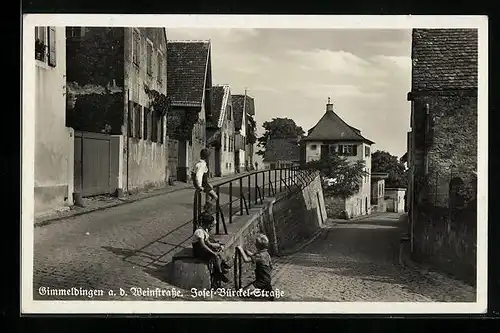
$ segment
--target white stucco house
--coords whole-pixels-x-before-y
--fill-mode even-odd
[[[333,104],[329,101],[326,106],[326,111],[322,117],[315,126],[308,131],[308,135],[301,140],[301,163],[306,163],[312,161],[321,159],[321,157],[334,152],[352,162],[359,160],[364,161],[366,174],[363,178],[360,190],[358,193],[350,197],[345,200],[345,212],[351,217],[367,214],[371,212],[371,181],[370,177],[371,161],[371,146],[375,143],[361,135],[361,131],[349,125],[338,116],[334,111]]]
[[[210,147],[211,151],[209,170],[212,176],[224,176],[234,174],[235,170],[235,148],[234,119],[231,94],[229,85],[214,85],[212,88],[212,111],[207,120],[207,143]]]
[[[35,34],[35,101],[35,142],[34,183],[35,217],[52,213],[56,211],[69,209],[73,202],[74,182],[73,178],[74,166],[74,130],[66,125],[66,36],[65,27],[35,27]]]

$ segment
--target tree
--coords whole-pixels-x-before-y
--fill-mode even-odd
[[[254,116],[248,115],[247,114],[248,120],[246,128],[246,140],[247,144],[252,144],[252,145],[257,141],[256,134],[256,123],[253,117]]]
[[[323,180],[323,190],[326,195],[340,196],[346,198],[358,192],[362,184],[363,178],[367,174],[365,170],[365,163],[362,159],[351,163],[344,157],[340,156],[335,153],[329,154],[331,155],[324,156],[319,160],[308,162],[305,168],[319,170]]]
[[[302,137],[305,133],[302,127],[296,125],[296,124],[292,119],[286,118],[274,118],[270,121],[263,122],[263,127],[265,131],[263,135],[257,139],[258,143],[258,146],[264,148],[269,139],[273,138],[293,138]],[[257,152],[258,155],[262,155],[265,153],[261,150]]]
[[[389,153],[385,151],[375,151],[371,156],[371,160],[372,172],[381,172],[388,173],[388,177],[385,182],[387,187],[400,187],[407,188],[407,176],[404,164],[400,162],[397,156],[394,156]]]

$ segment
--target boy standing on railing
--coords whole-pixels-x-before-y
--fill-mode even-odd
[[[218,197],[213,188],[208,182],[208,164],[210,153],[209,149],[203,148],[200,153],[200,159],[195,165],[192,172],[191,176],[195,187],[197,191],[203,191],[207,194],[207,198],[215,201]]]
[[[272,271],[272,264],[271,257],[268,251],[269,241],[266,235],[262,234],[258,234],[255,240],[255,244],[257,252],[253,253],[238,246],[237,249],[241,254],[243,261],[248,262],[252,261],[255,265],[255,281],[245,288],[250,291],[257,289],[268,292],[272,291],[271,277]],[[268,299],[273,300],[273,297],[268,297]]]

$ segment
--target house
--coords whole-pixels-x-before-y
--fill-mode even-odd
[[[386,206],[386,211],[390,212],[401,213],[405,212],[405,200],[406,188],[385,188],[384,198]]]
[[[234,120],[230,87],[227,85],[214,85],[212,88],[212,113],[207,119],[207,145],[211,147],[210,165],[209,169],[213,171],[214,175],[218,177],[234,174],[235,170],[234,135]]]
[[[300,163],[300,147],[298,142],[298,138],[274,138],[268,140],[266,144],[266,148],[264,152],[263,160],[264,168],[267,169],[272,169],[288,167],[293,166],[298,166]]]
[[[35,27],[35,150],[34,173],[34,187],[35,217],[51,213],[55,211],[68,209],[73,203],[74,182],[73,178],[74,130],[66,125],[66,100],[65,96],[66,76],[66,33],[63,27],[44,27]]]
[[[75,188],[82,196],[139,191],[148,188],[165,186],[168,177],[166,139],[167,84],[166,69],[166,33],[164,28],[110,27],[67,27],[67,124],[75,129]]]
[[[247,136],[252,133],[248,133],[248,127],[249,117],[255,115],[255,108],[254,99],[246,94],[246,91],[244,95],[232,95],[232,101],[234,118],[235,136],[235,160],[236,172],[242,172],[252,167],[253,165],[253,144],[247,144]]]
[[[206,147],[206,117],[211,114],[212,103],[211,98],[212,79],[211,60],[211,41],[168,41],[167,59],[168,90],[171,101],[171,110],[168,116],[168,134],[178,141],[178,160],[177,179],[181,181],[189,181],[192,166],[200,159],[200,150]]]
[[[365,170],[367,175],[363,177],[361,187],[358,193],[350,197],[345,200],[345,211],[348,217],[353,217],[370,213],[371,191],[370,168],[371,170],[371,147],[374,142],[362,136],[360,130],[349,125],[345,122],[334,112],[333,105],[329,100],[326,106],[326,111],[322,117],[315,126],[308,131],[308,135],[301,140],[301,165],[320,158],[334,152],[352,162],[359,160],[365,161]]]
[[[371,212],[386,212],[385,191],[385,181],[388,177],[388,173],[372,172],[371,175]]]
[[[407,99],[411,102],[411,114],[407,161],[409,168],[409,213],[411,246],[413,259],[424,262],[470,282],[475,284],[476,268],[476,254],[475,250],[477,218],[476,206],[477,186],[477,132],[478,36],[477,29],[414,29],[412,33],[412,87]]]

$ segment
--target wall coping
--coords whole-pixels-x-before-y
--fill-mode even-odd
[[[272,206],[276,201],[276,197],[271,197],[263,200],[263,204],[259,204],[249,209],[249,215],[242,215],[244,216],[237,215],[233,217],[233,221],[231,224],[227,223],[228,234],[215,235],[218,239],[226,247],[225,251],[231,247],[260,216],[262,214]]]

